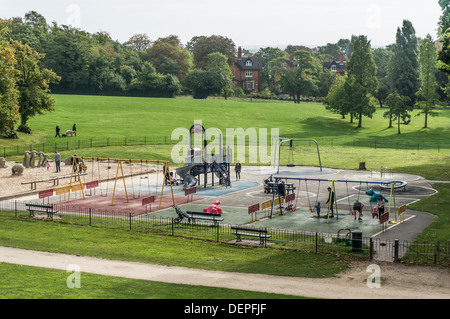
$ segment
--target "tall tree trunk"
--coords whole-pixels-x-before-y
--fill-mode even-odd
[[[362,112],[360,112],[359,115],[358,125],[357,128],[361,128],[362,126]]]
[[[425,123],[424,128],[427,128],[427,121],[428,115],[428,111],[426,111],[425,114]]]
[[[400,116],[398,116],[398,134],[401,134],[400,129]]]

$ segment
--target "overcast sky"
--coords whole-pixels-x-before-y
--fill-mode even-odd
[[[91,33],[107,31],[115,41],[124,42],[137,33],[147,33],[152,40],[173,34],[178,36],[184,45],[194,36],[222,35],[232,39],[237,46],[248,47],[285,46],[289,44],[304,45],[312,47],[336,42],[342,38],[350,38],[352,34],[367,36],[374,46],[384,46],[395,42],[395,35],[397,27],[401,26],[404,19],[410,20],[415,28],[417,36],[424,37],[429,33],[435,39],[438,20],[442,13],[437,0],[303,0],[166,0],[161,1],[149,0],[68,0],[24,0],[12,1],[0,0],[0,18],[24,17],[25,13],[33,10],[43,15],[49,25],[53,20],[59,25],[64,24],[71,25]]]

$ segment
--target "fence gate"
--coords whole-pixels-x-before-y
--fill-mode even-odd
[[[407,251],[409,246],[409,242],[405,241],[401,242],[397,239],[391,240],[393,239],[371,239],[372,244],[371,247],[371,255],[374,260],[390,262],[398,262],[400,258],[401,258],[405,255]]]

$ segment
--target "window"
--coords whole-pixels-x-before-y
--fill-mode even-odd
[[[254,90],[254,81],[248,81],[246,82],[245,82],[244,86],[245,86],[247,90]]]
[[[245,77],[252,77],[252,71],[250,70],[246,70],[245,73]]]
[[[247,60],[245,65],[248,66],[252,66],[252,61],[251,60]]]
[[[336,72],[336,65],[332,65],[331,67],[331,71],[334,72]]]

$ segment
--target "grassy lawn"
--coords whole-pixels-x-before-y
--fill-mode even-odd
[[[173,99],[155,98],[116,97],[70,95],[54,95],[57,111],[30,119],[29,123],[33,131],[33,135],[21,135],[21,140],[5,140],[1,141],[7,146],[19,143],[31,144],[54,140],[55,128],[56,124],[60,124],[63,132],[77,123],[78,139],[144,136],[170,136],[174,129],[180,127],[188,129],[196,120],[201,120],[205,128],[218,128],[225,134],[227,128],[279,128],[281,136],[291,138],[314,138],[319,140],[334,139],[336,144],[354,140],[363,141],[395,141],[400,143],[427,144],[448,143],[450,110],[441,110],[439,117],[429,119],[429,129],[423,129],[423,117],[415,117],[417,110],[413,112],[410,125],[402,125],[402,134],[398,135],[396,127],[387,129],[388,121],[383,117],[384,109],[379,109],[372,119],[363,118],[363,129],[356,129],[356,123],[351,124],[348,119],[341,120],[341,116],[330,112],[320,103],[307,103],[295,104],[291,102],[271,101],[224,100],[216,99],[197,100],[182,97]]]
[[[230,271],[248,273],[257,273],[273,275],[301,277],[327,277],[332,276],[347,267],[347,260],[341,256],[310,254],[277,249],[257,249],[189,239],[146,234],[142,233],[83,226],[79,226],[50,222],[40,222],[23,219],[16,219],[0,213],[0,245],[11,247],[17,247],[34,250],[45,251],[122,260],[201,269]]]
[[[0,263],[0,271],[2,275],[0,279],[0,299],[187,299],[281,299],[299,298],[294,296],[255,292],[222,288],[207,287],[191,285],[171,284],[159,282],[97,275],[86,273],[81,273],[80,280],[81,288],[68,288],[66,283],[70,273],[65,271],[18,265],[4,263]]]
[[[364,161],[367,168],[386,166],[392,167],[394,171],[419,175],[429,179],[450,180],[449,110],[441,110],[439,117],[430,119],[428,129],[423,129],[423,118],[413,116],[410,125],[402,125],[402,134],[397,135],[397,127],[387,129],[387,120],[382,116],[385,110],[378,110],[372,119],[363,118],[363,129],[356,129],[356,124],[327,111],[322,104],[312,103],[295,104],[291,102],[224,100],[217,99],[197,100],[186,98],[165,99],[63,95],[54,95],[57,103],[55,112],[31,119],[29,123],[33,131],[31,135],[19,134],[19,140],[0,140],[0,148],[54,142],[55,124],[60,124],[63,132],[77,123],[78,135],[70,140],[86,140],[92,138],[118,138],[138,136],[169,136],[176,127],[188,128],[198,119],[207,128],[217,128],[225,133],[227,128],[280,128],[280,136],[290,138],[313,138],[319,141],[322,166],[332,168],[357,169],[359,162]],[[300,253],[286,250],[245,248],[210,242],[91,227],[17,219],[0,214],[0,245],[45,251],[204,269],[305,277],[330,277],[346,269],[349,257]],[[93,275],[87,275],[85,292],[64,291],[67,273],[42,269],[0,264],[0,273],[13,273],[0,279],[1,289],[0,298],[56,298],[55,294],[64,298],[150,298],[184,298],[188,292],[188,298],[210,298],[222,295],[213,288],[183,287],[131,280],[103,278]],[[446,184],[433,184],[439,193],[410,206],[411,209],[427,211],[439,217],[418,239],[422,241],[448,240],[448,208],[450,204],[450,187]],[[77,149],[76,153],[81,156],[171,160],[172,145],[136,145],[132,146],[112,146]],[[315,145],[300,143],[293,148],[296,165],[318,165]],[[268,295],[236,291],[230,296],[225,292],[226,298],[273,298]],[[288,147],[282,147],[281,164],[286,165],[289,159]],[[62,158],[73,154],[74,150],[61,150]],[[40,295],[36,292],[44,285],[49,287]],[[22,155],[7,159],[21,161]],[[247,159],[251,151],[249,147],[246,152]],[[44,284],[40,278],[49,278]],[[64,278],[62,283],[58,280],[50,278]],[[96,291],[96,286],[105,288]]]

